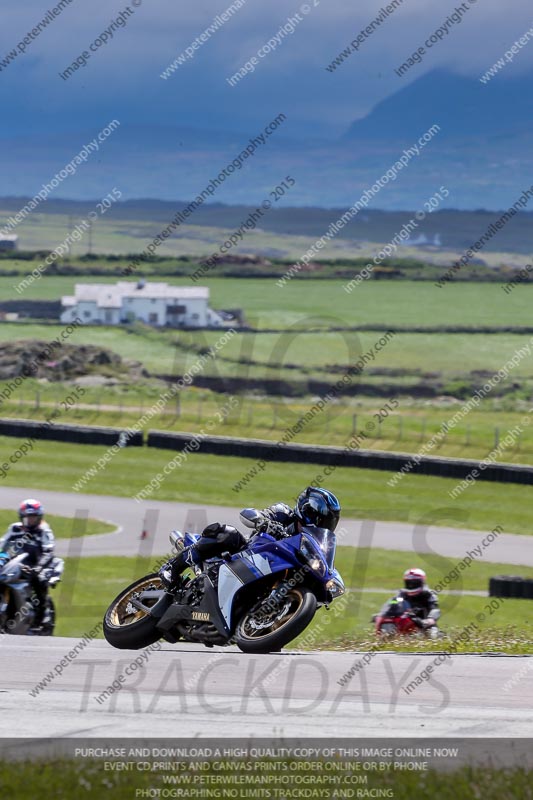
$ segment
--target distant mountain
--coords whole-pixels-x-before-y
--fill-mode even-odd
[[[352,141],[370,140],[375,141],[414,140],[435,122],[443,128],[439,138],[473,142],[477,145],[489,142],[501,142],[505,137],[530,136],[533,123],[533,75],[529,74],[506,79],[502,76],[497,76],[487,84],[482,84],[479,80],[453,74],[443,70],[433,70],[382,101],[364,118],[353,123],[345,137]]]
[[[487,84],[438,69],[425,75],[378,103],[364,119],[357,120],[338,141],[299,140],[290,139],[283,125],[217,187],[210,201],[241,206],[260,205],[287,175],[294,177],[296,183],[273,208],[290,206],[347,208],[396,161],[402,150],[415,142],[435,123],[442,129],[404,171],[376,195],[371,206],[388,210],[419,209],[443,183],[451,191],[446,206],[462,209],[502,209],[512,204],[524,189],[533,183],[533,110],[532,75],[508,78],[499,74]],[[140,120],[138,125],[121,125],[98,151],[50,196],[83,199],[103,197],[115,186],[122,190],[124,198],[155,197],[171,201],[194,199],[261,131],[218,131],[206,120],[206,129],[161,127]],[[0,196],[33,196],[99,132],[84,130],[46,138],[36,128],[23,137],[0,140]]]

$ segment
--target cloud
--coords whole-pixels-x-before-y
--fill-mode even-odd
[[[475,77],[484,71],[533,23],[533,15],[527,0],[514,0],[512,13],[498,0],[481,0],[473,5],[466,16],[403,82],[394,73],[394,68],[403,62],[453,11],[460,1],[430,4],[425,0],[406,0],[336,72],[328,73],[324,68],[378,15],[381,5],[374,0],[359,0],[357,8],[343,0],[309,0],[310,11],[301,24],[249,75],[232,89],[225,81],[292,17],[300,12],[300,2],[250,0],[166,82],[158,76],[229,4],[232,0],[205,0],[176,4],[175,0],[145,0],[127,25],[81,69],[64,83],[58,75],[107,27],[128,2],[101,0],[74,0],[22,55],[0,74],[0,101],[14,112],[1,123],[4,136],[8,125],[23,132],[31,122],[47,130],[64,130],[116,116],[125,122],[150,119],[153,124],[207,127],[251,131],[280,110],[290,117],[285,134],[295,136],[338,137],[354,119],[365,115],[376,103],[436,66],[447,66]],[[53,0],[28,0],[3,12],[1,60],[53,6]],[[533,44],[522,51],[507,73],[533,69]]]

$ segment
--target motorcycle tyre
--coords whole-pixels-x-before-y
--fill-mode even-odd
[[[123,626],[117,626],[112,620],[113,613],[117,605],[140,584],[144,584],[152,579],[160,579],[158,573],[152,573],[132,583],[115,598],[106,611],[103,621],[103,633],[107,642],[117,649],[126,649],[137,650],[155,643],[163,637],[162,631],[157,630],[157,620],[148,615],[137,621]]]
[[[242,635],[241,630],[244,621],[248,615],[244,615],[237,626],[234,641],[243,652],[251,654],[265,654],[278,651],[298,636],[309,625],[315,614],[317,606],[316,598],[313,592],[306,587],[294,587],[290,593],[298,593],[303,596],[301,604],[290,620],[281,626],[278,630],[261,637],[253,638]]]

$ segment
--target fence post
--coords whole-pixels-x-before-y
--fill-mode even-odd
[[[500,434],[499,428],[497,425],[494,430],[494,446],[495,450],[499,446]]]
[[[36,393],[35,402],[35,410],[39,410],[40,408],[40,393],[37,389]]]

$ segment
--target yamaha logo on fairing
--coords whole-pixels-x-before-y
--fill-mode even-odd
[[[204,621],[210,621],[210,617],[209,613],[205,612],[193,611],[192,614],[192,618],[193,620]]]

